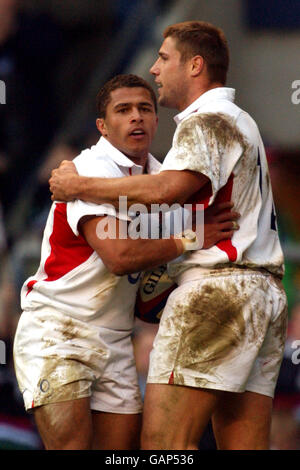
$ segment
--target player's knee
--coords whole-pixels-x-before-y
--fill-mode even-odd
[[[72,430],[69,434],[68,432],[61,436],[61,450],[91,450],[93,445],[92,428],[89,429],[83,429],[82,432],[78,429]]]
[[[66,429],[62,430],[55,435],[49,433],[44,431],[41,435],[43,442],[45,446],[46,450],[92,450],[92,434],[85,431],[81,432],[77,429],[73,430],[70,428]]]
[[[146,431],[142,432],[141,439],[141,449],[144,450],[199,450],[199,443],[189,440],[188,437],[180,436],[176,435],[176,433],[165,435],[161,430],[158,432],[150,432]]]
[[[155,450],[164,449],[163,445],[162,440],[157,438],[154,433],[144,432],[142,432],[141,437],[141,450]]]
[[[164,442],[166,438],[166,436],[164,432],[161,428],[157,429],[154,427],[154,423],[152,421],[151,425],[148,424],[144,422],[143,425],[141,433],[141,449],[144,450],[154,450],[163,449]]]
[[[141,450],[158,450],[175,449],[174,445],[175,445],[173,433],[170,431],[168,432],[160,427],[157,429],[152,426],[146,427],[143,428],[141,435]]]

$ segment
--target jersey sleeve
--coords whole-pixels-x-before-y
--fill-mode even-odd
[[[173,144],[163,163],[161,171],[172,170],[188,170],[202,173],[210,179],[214,196],[221,187],[226,184],[234,168],[244,151],[246,144],[242,135],[234,123],[231,117],[223,114],[218,114],[208,113],[206,114],[195,114],[184,120],[179,124],[174,135]]]
[[[102,216],[109,215],[125,221],[130,221],[132,220],[127,213],[119,212],[115,209],[112,205],[108,204],[99,205],[82,201],[81,200],[78,200],[67,203],[67,216],[68,222],[74,234],[77,236],[79,235],[78,226],[79,222],[81,218],[88,215],[97,216]]]
[[[67,203],[67,220],[74,234],[77,236],[79,235],[78,226],[80,219],[86,216],[103,216],[107,215],[115,217],[121,220],[128,221],[132,220],[127,211],[127,206],[121,211],[116,210],[114,206],[110,204],[97,204],[80,200],[76,200]],[[92,176],[102,178],[107,178],[120,177],[124,176],[120,171],[116,165],[108,160],[93,161],[93,166],[84,164],[81,159],[75,160],[73,160],[79,173],[84,176]]]

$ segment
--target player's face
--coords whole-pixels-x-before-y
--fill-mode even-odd
[[[156,114],[154,105],[149,91],[142,87],[136,87],[130,88],[124,87],[112,91],[110,95],[111,99],[107,106],[105,119],[97,119],[97,126],[103,136],[115,147],[131,159],[140,160],[147,158],[150,146],[156,131],[158,119]]]
[[[188,83],[188,62],[184,63],[181,62],[181,55],[176,46],[176,40],[171,37],[167,37],[164,41],[159,51],[159,57],[150,69],[150,73],[155,76],[155,81],[158,86],[158,92],[159,96],[158,100],[159,104],[166,107],[178,109],[180,111],[186,107],[186,97],[189,84]]]

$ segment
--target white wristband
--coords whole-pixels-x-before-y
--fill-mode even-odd
[[[185,231],[181,233],[176,235],[175,238],[179,238],[182,242],[184,248],[184,252],[188,251],[192,251],[200,249],[200,245],[197,236],[195,232],[191,230],[185,230]]]

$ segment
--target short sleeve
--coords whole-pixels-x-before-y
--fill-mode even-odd
[[[113,205],[107,204],[99,205],[92,203],[85,202],[81,200],[75,200],[67,203],[67,216],[68,222],[74,234],[77,236],[79,235],[78,224],[81,218],[88,215],[97,216],[102,216],[109,215],[125,221],[130,221],[132,220],[126,212],[117,212]]]
[[[77,236],[79,235],[78,224],[81,218],[88,215],[97,216],[102,216],[109,215],[117,218],[121,220],[130,221],[132,220],[127,212],[127,206],[121,212],[117,211],[113,205],[109,204],[104,204],[100,205],[80,200],[76,200],[67,203],[67,220],[74,234]],[[96,160],[89,151],[84,152],[78,157],[74,161],[79,174],[86,176],[91,176],[105,178],[111,178],[124,176],[115,163],[107,157],[98,157]]]
[[[236,164],[243,153],[247,145],[245,138],[241,133],[230,116],[219,113],[207,113],[205,114],[195,114],[184,120],[179,124],[174,135],[173,144],[163,163],[161,171],[172,170],[188,170],[202,173],[210,179],[212,188],[214,194],[222,187],[226,184]]]

